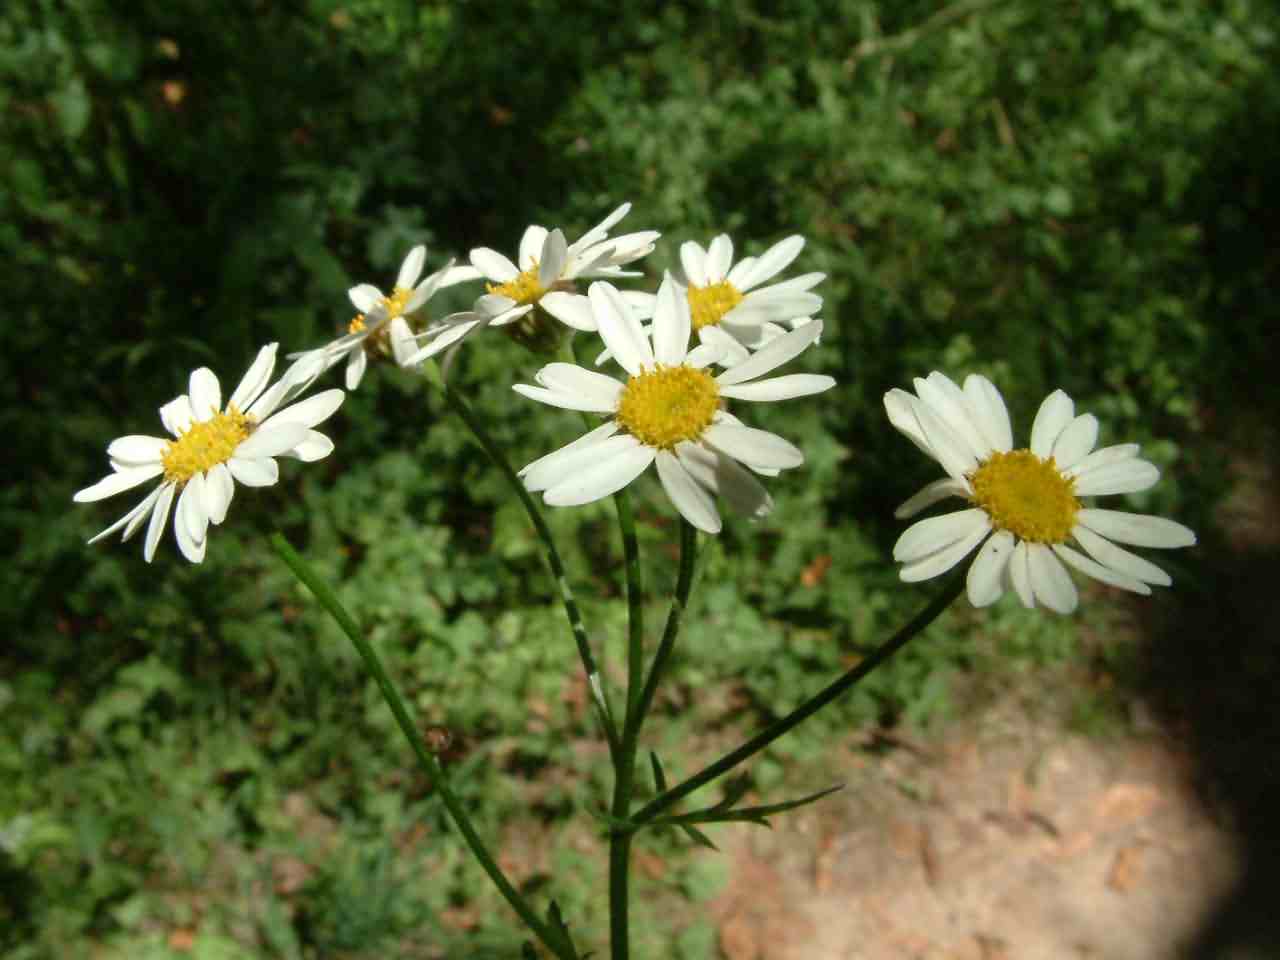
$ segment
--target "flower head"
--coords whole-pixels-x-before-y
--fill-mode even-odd
[[[455,267],[452,260],[444,268],[419,281],[426,259],[426,247],[419,245],[411,249],[402,262],[395,285],[389,295],[370,284],[359,284],[348,291],[349,298],[359,313],[351,320],[346,334],[324,346],[292,357],[323,356],[326,369],[347,358],[345,381],[347,389],[354,390],[363,378],[370,353],[392,356],[400,364],[417,351],[416,332],[408,320],[421,311],[438,290],[480,277],[480,273],[472,267]]]
[[[161,421],[173,439],[141,435],[124,436],[110,443],[107,452],[114,473],[73,495],[76,502],[93,502],[131,489],[157,477],[161,481],[138,505],[88,542],[94,542],[124,527],[123,540],[129,539],[149,517],[143,554],[148,563],[152,560],[175,498],[174,527],[179,549],[195,564],[204,559],[208,525],[223,522],[237,482],[250,487],[272,486],[278,479],[277,455],[308,461],[323,459],[334,449],[328,437],[312,429],[335,412],[345,395],[339,388],[325,391],[296,403],[291,403],[323,370],[319,357],[300,359],[273,386],[267,387],[274,368],[277,344],[264,346],[224,406],[218,379],[207,367],[191,373],[188,392],[160,408]]]
[[[694,527],[715,534],[722,526],[712,495],[721,494],[734,509],[755,517],[770,511],[771,499],[749,470],[767,476],[803,463],[803,452],[775,434],[745,426],[722,407],[725,400],[776,401],[823,392],[835,384],[831,377],[801,373],[758,380],[802,352],[822,331],[818,322],[777,338],[747,361],[713,376],[706,368],[720,356],[718,349],[704,345],[689,350],[692,323],[687,300],[669,275],[656,294],[652,344],[621,294],[607,282],[592,283],[588,296],[601,336],[628,376],[625,382],[569,363],[549,363],[536,374],[537,385],[515,384],[516,392],[549,405],[609,415],[610,420],[570,444],[528,465],[520,472],[528,489],[542,492],[548,505],[565,506],[592,502],[623,488],[655,462],[659,479],[676,508]]]
[[[809,291],[826,277],[821,273],[809,273],[767,286],[759,286],[777,275],[794,261],[804,246],[804,238],[796,234],[773,245],[759,257],[747,257],[733,264],[733,243],[726,233],[715,237],[706,249],[691,240],[680,246],[680,280],[690,308],[693,328],[702,342],[721,346],[728,364],[740,362],[752,351],[785,332],[784,324],[795,328],[809,322],[812,314],[821,308],[823,298]]]
[[[472,249],[470,256],[471,264],[490,281],[485,288],[490,302],[476,308],[485,314],[498,315],[519,306],[537,306],[569,327],[586,331],[596,331],[596,320],[587,297],[577,292],[575,280],[637,276],[638,272],[624,271],[621,267],[651,253],[659,232],[645,231],[609,238],[609,230],[630,211],[630,203],[624,203],[598,224],[570,245],[561,230],[532,225],[525,230],[519,245],[518,265],[497,251],[487,248]],[[647,303],[652,299],[647,297],[636,302]]]
[[[904,581],[921,581],[945,572],[983,544],[966,577],[969,600],[980,608],[996,601],[1009,583],[1028,609],[1040,603],[1062,614],[1075,610],[1079,596],[1063,563],[1107,584],[1147,595],[1151,585],[1169,585],[1171,580],[1163,570],[1112,541],[1156,549],[1194,545],[1196,535],[1184,525],[1162,518],[1096,508],[1080,498],[1135,492],[1150,488],[1159,477],[1156,466],[1140,458],[1138,444],[1125,444],[1095,449],[1100,424],[1091,414],[1076,415],[1072,400],[1060,389],[1045,398],[1034,421],[1029,448],[1014,449],[1009,415],[998,389],[983,376],[969,375],[962,388],[938,371],[915,381],[916,394],[895,388],[884,396],[891,423],[943,466],[949,477],[930,484],[899,507],[896,515],[904,519],[952,495],[968,499],[970,508],[917,522],[904,532],[893,549]]]

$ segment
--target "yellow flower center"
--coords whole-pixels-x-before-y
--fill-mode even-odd
[[[357,314],[350,322],[348,328],[348,333],[353,334],[362,332],[366,329],[365,314]]]
[[[185,484],[195,473],[201,473],[230,458],[239,444],[255,430],[257,425],[255,419],[232,406],[225,412],[215,412],[211,419],[204,421],[195,421],[176,439],[167,444],[161,456],[165,481]]]
[[[490,294],[495,294],[505,296],[513,300],[517,306],[535,303],[548,291],[539,282],[539,263],[535,260],[529,268],[521,272],[517,276],[502,284],[486,284],[486,291]]]
[[[1074,480],[1060,474],[1052,457],[1044,461],[1027,449],[993,453],[970,477],[973,490],[972,501],[987,512],[994,527],[1012,532],[1019,539],[1041,543],[1063,543],[1070,534],[1080,505],[1073,492]]]
[[[381,297],[380,303],[387,309],[387,320],[393,319],[402,315],[407,304],[413,295],[414,289],[396,286],[390,296]]]
[[[689,286],[687,296],[691,313],[693,330],[697,331],[707,326],[719,324],[723,316],[739,304],[744,295],[726,280],[703,287]]]
[[[659,364],[655,368],[630,377],[621,397],[616,416],[617,422],[644,444],[668,450],[683,441],[697,439],[710,424],[718,407],[719,393],[716,381],[706,372],[686,365],[666,366]]]

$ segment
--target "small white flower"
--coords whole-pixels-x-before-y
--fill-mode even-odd
[[[1011,585],[1026,608],[1040,603],[1059,613],[1071,613],[1078,604],[1078,593],[1063,563],[1107,584],[1146,595],[1152,585],[1168,586],[1172,580],[1163,570],[1111,541],[1144,547],[1173,548],[1193,545],[1197,538],[1189,528],[1168,519],[1091,507],[1078,498],[1142,491],[1154,485],[1159,475],[1156,466],[1140,458],[1137,443],[1095,448],[1099,423],[1090,413],[1076,416],[1072,400],[1059,389],[1044,400],[1032,426],[1030,448],[1014,450],[1009,415],[999,390],[983,376],[969,375],[962,389],[941,373],[915,380],[916,395],[897,388],[884,395],[885,406],[892,424],[941,465],[949,476],[927,486],[900,506],[895,515],[904,519],[952,495],[968,499],[971,508],[916,522],[903,533],[893,549],[903,581],[920,581],[941,575],[986,541],[967,573],[967,594],[975,607],[990,605]],[[1088,556],[1069,546],[1070,539],[1084,549]]]
[[[687,241],[680,248],[681,271],[678,276],[690,304],[693,326],[702,343],[721,346],[728,364],[738,363],[769,341],[785,332],[784,324],[794,327],[805,325],[822,306],[822,298],[809,291],[826,277],[821,273],[809,273],[767,286],[760,286],[791,265],[803,248],[805,239],[797,234],[778,242],[759,257],[747,257],[733,264],[733,243],[726,233],[715,237],[705,250],[698,243]]]
[[[527,465],[520,473],[528,490],[543,492],[545,502],[556,507],[588,503],[618,491],[655,463],[659,479],[676,508],[695,528],[716,534],[722,527],[712,494],[722,495],[732,508],[749,516],[764,516],[772,507],[771,499],[747,469],[766,476],[802,464],[802,451],[770,432],[747,427],[720,407],[723,399],[775,401],[824,392],[835,384],[831,377],[802,373],[757,380],[801,353],[821,332],[820,321],[779,337],[744,362],[714,377],[705,369],[720,353],[705,345],[689,350],[691,323],[688,301],[668,274],[656,295],[652,344],[621,294],[607,282],[592,283],[588,295],[601,336],[628,376],[627,382],[568,363],[549,363],[535,375],[539,386],[516,384],[516,392],[552,406],[611,415],[608,421],[570,444]]]
[[[575,281],[581,279],[639,276],[639,272],[623,271],[622,266],[644,257],[654,249],[654,241],[661,235],[656,231],[645,231],[609,238],[609,230],[629,212],[631,204],[625,203],[572,244],[567,243],[564,233],[559,228],[549,231],[542,226],[532,225],[525,230],[520,242],[517,265],[502,254],[489,248],[475,248],[470,253],[471,264],[490,281],[483,304],[477,303],[477,311],[487,315],[499,315],[519,306],[536,305],[571,328],[594,332],[596,323],[588,298],[576,292]],[[642,294],[634,298],[635,306],[642,307],[652,302],[652,296]]]
[[[267,388],[275,363],[277,343],[264,346],[223,408],[219,380],[208,368],[199,368],[190,375],[189,391],[159,409],[163,426],[175,439],[138,435],[121,436],[107,448],[113,474],[73,495],[76,502],[92,502],[129,490],[159,476],[162,481],[135,508],[88,541],[92,543],[124,527],[123,540],[129,539],[149,516],[143,556],[150,563],[176,497],[174,528],[179,547],[186,558],[196,564],[204,559],[208,524],[221,524],[233,497],[236,482],[252,487],[273,486],[278,478],[277,455],[308,461],[323,459],[334,449],[330,438],[311,429],[329,417],[341,404],[345,395],[341,389],[328,390],[287,406],[324,370],[319,357],[304,358],[293,365],[277,383]]]
[[[421,310],[438,290],[481,277],[480,272],[471,267],[455,267],[452,260],[443,268],[418,282],[425,264],[426,246],[419,245],[411,249],[402,262],[395,285],[389,295],[370,284],[359,284],[348,291],[349,298],[359,313],[351,322],[347,334],[316,350],[290,355],[294,357],[323,356],[326,370],[346,357],[345,385],[349,391],[357,388],[365,372],[370,350],[389,352],[402,366],[417,350],[415,333],[406,319]]]

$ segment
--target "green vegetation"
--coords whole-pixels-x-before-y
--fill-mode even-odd
[[[1103,442],[1136,439],[1169,475],[1130,508],[1163,512],[1203,530],[1225,485],[1220,434],[1263,390],[1266,335],[1280,320],[1266,277],[1276,271],[1273,170],[1280,148],[1279,13],[1258,0],[1034,0],[718,2],[698,5],[499,3],[21,0],[0,12],[0,274],[7,306],[0,415],[12,472],[0,493],[0,535],[15,548],[0,577],[0,952],[16,958],[518,956],[519,931],[455,836],[348,643],[272,554],[265,534],[280,528],[335,585],[426,724],[453,732],[447,760],[482,829],[516,859],[516,874],[554,894],[580,941],[598,948],[607,925],[587,808],[607,806],[607,783],[571,640],[524,514],[457,422],[410,374],[379,366],[333,420],[334,456],[238,503],[201,568],[190,567],[167,538],[150,568],[136,543],[82,545],[126,507],[71,508],[71,492],[97,479],[110,438],[154,429],[154,412],[201,363],[232,379],[270,339],[291,350],[320,344],[349,319],[348,285],[390,278],[409,244],[428,242],[432,264],[481,244],[511,251],[529,221],[582,230],[624,199],[635,203],[627,228],[663,230],[651,278],[685,241],[728,231],[751,252],[795,231],[809,238],[800,266],[827,272],[824,343],[804,361],[842,386],[802,409],[761,409],[755,423],[784,433],[807,452],[807,467],[772,484],[777,510],[759,524],[732,523],[704,556],[693,609],[646,739],[678,776],[683,743],[714,724],[752,728],[799,702],[924,602],[924,590],[900,586],[887,556],[899,529],[891,508],[936,472],[883,418],[882,392],[932,370],[985,373],[1003,388],[1022,432],[1045,391],[1060,385],[1103,421]],[[1073,620],[1026,614],[1009,598],[985,613],[961,607],[890,666],[751,767],[762,789],[862,724],[923,724],[949,710],[948,681],[958,669],[1023,670],[1077,655],[1074,623],[1108,616],[1101,605]],[[509,386],[534,368],[520,347],[496,335],[461,352],[453,378],[520,465],[577,435],[578,420],[517,398]],[[624,657],[620,556],[608,503],[549,513],[596,645],[615,669]],[[651,481],[635,497],[648,581],[662,598],[674,580],[676,516]],[[700,903],[724,881],[712,859],[675,836],[643,837],[673,864],[664,880]],[[709,928],[667,929],[640,904],[638,956],[709,956]],[[1175,581],[1188,582],[1193,557],[1167,556]],[[461,309],[472,287],[442,295],[443,309]]]

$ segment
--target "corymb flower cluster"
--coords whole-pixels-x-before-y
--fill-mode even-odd
[[[384,359],[410,369],[442,355],[446,370],[463,341],[491,327],[541,354],[564,353],[512,388],[527,399],[600,418],[581,437],[518,470],[523,485],[553,507],[580,505],[614,494],[652,467],[673,508],[696,529],[712,535],[722,530],[720,503],[747,519],[768,515],[774,505],[762,481],[803,464],[805,454],[784,437],[751,426],[735,413],[741,403],[785,401],[826,392],[836,385],[831,376],[780,370],[821,340],[821,272],[781,277],[803,252],[804,238],[790,235],[758,255],[737,258],[729,236],[680,246],[677,267],[660,278],[655,293],[625,287],[661,235],[651,230],[612,235],[631,207],[624,203],[572,243],[561,229],[531,225],[520,239],[515,261],[488,246],[471,250],[467,266],[450,261],[425,277],[427,248],[410,249],[389,292],[365,282],[348,291],[355,313],[340,336],[329,343],[290,355],[293,364],[271,385],[277,344],[265,346],[225,403],[217,377],[204,367],[191,374],[187,392],[159,409],[167,437],[125,436],[107,447],[112,474],[75,494],[76,502],[96,501],[158,479],[147,497],[93,540],[123,529],[124,540],[146,525],[144,556],[150,562],[171,513],[179,551],[193,563],[205,557],[208,527],[224,520],[236,486],[268,486],[278,481],[277,456],[316,461],[333,451],[332,441],[314,429],[340,407],[345,393],[333,388],[302,397],[325,372],[342,362],[347,390],[357,389],[371,360]],[[915,394],[895,388],[884,396],[890,421],[948,474],[904,502],[897,515],[906,518],[949,497],[961,497],[967,508],[912,524],[893,548],[905,582],[935,578],[978,550],[967,571],[967,596],[976,607],[992,603],[1010,587],[1024,604],[1070,613],[1078,601],[1067,567],[1138,594],[1171,582],[1164,570],[1116,544],[1161,548],[1191,545],[1195,534],[1173,521],[1094,507],[1091,497],[1144,490],[1159,476],[1132,443],[1096,449],[1099,423],[1056,390],[1037,413],[1028,448],[1015,448],[1008,412],[995,385],[973,374],[962,385],[936,372],[915,381]],[[437,291],[468,282],[477,286],[471,309],[432,319],[428,309]],[[600,338],[594,350],[564,350],[574,335]]]

